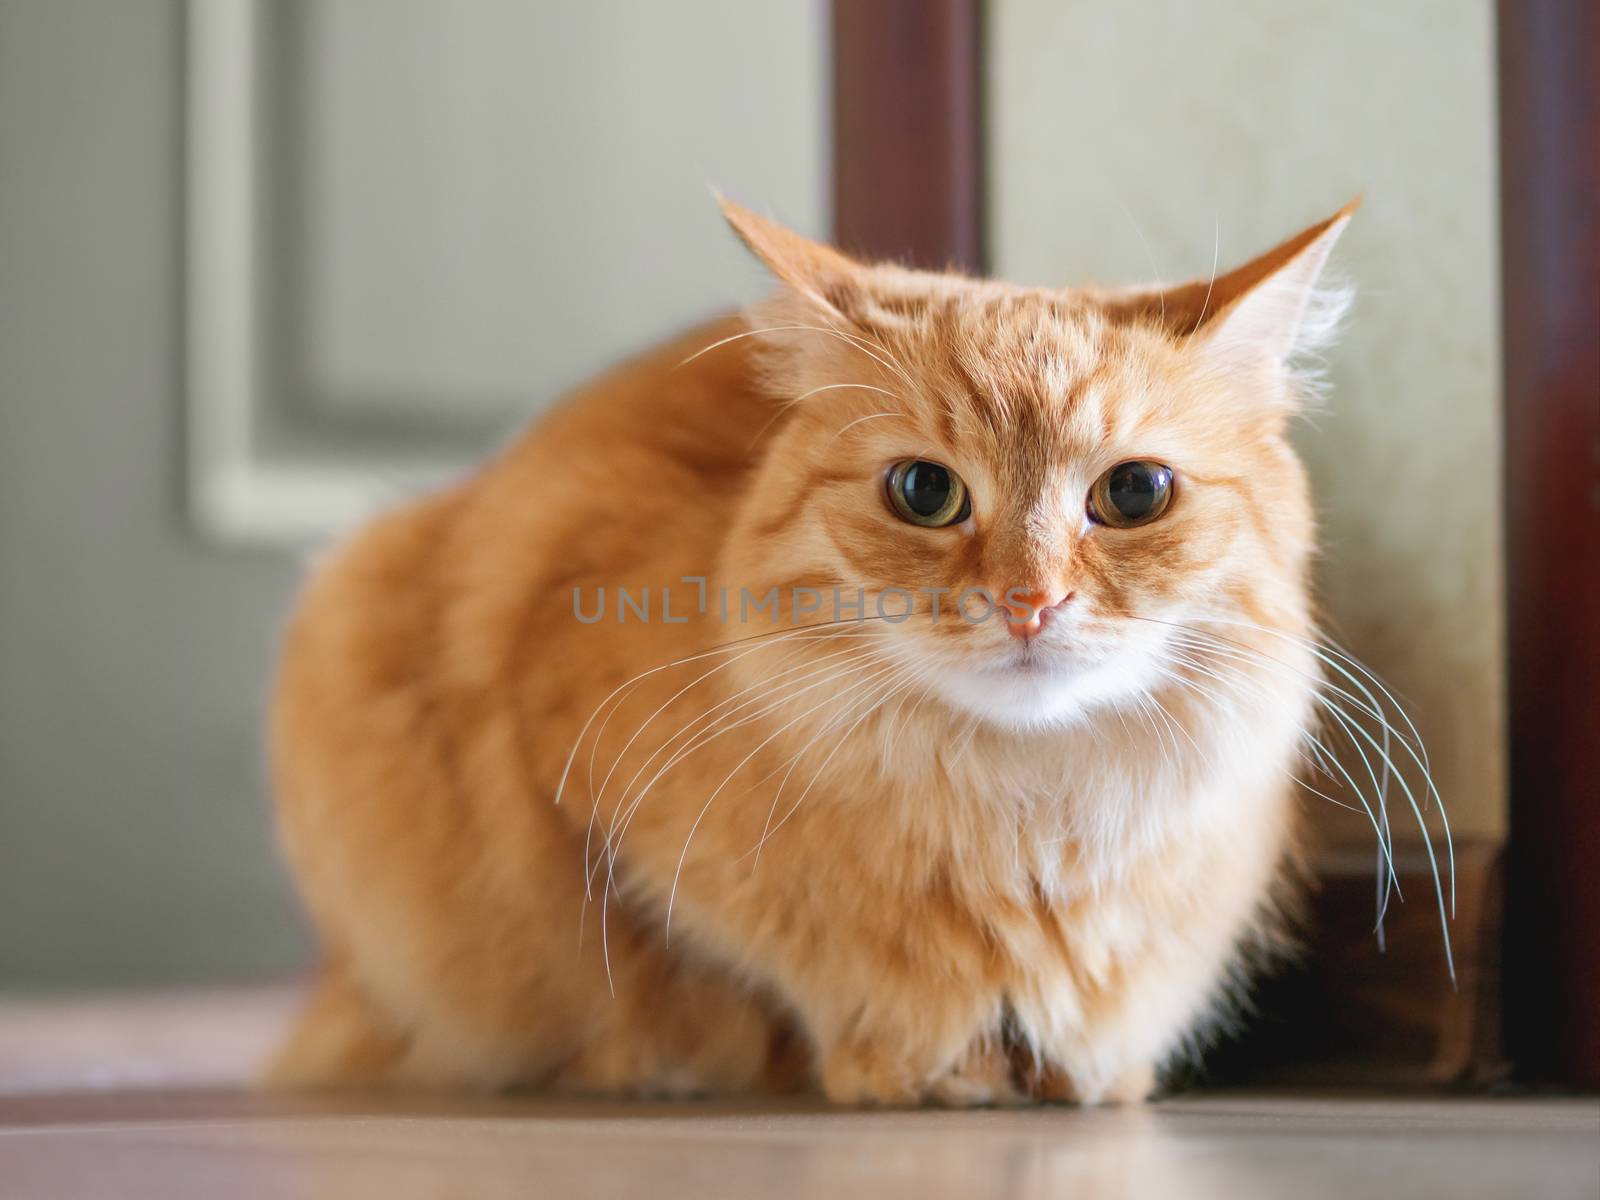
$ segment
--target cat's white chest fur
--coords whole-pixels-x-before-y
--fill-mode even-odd
[[[952,800],[967,799],[949,820],[946,848],[975,922],[984,925],[1007,969],[993,984],[1009,1036],[1070,1077],[1077,1098],[1092,1102],[1141,1086],[1139,1072],[1168,1058],[1216,1015],[1284,856],[1287,838],[1290,779],[1309,701],[1304,687],[1286,686],[1246,707],[1200,713],[1173,702],[1167,722],[1111,722],[1119,736],[1088,729],[985,745],[939,764]]]

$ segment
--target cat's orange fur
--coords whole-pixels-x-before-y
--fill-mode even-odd
[[[814,1081],[839,1102],[1138,1099],[1158,1065],[1207,1021],[1251,942],[1270,938],[1276,886],[1295,848],[1294,758],[1315,701],[1305,570],[1314,535],[1305,479],[1284,432],[1299,397],[1288,367],[1316,276],[1349,209],[1216,281],[1140,291],[1046,291],[856,263],[729,204],[728,219],[784,285],[747,319],[702,327],[585,387],[467,481],[377,519],[316,571],[286,638],[271,742],[283,842],[327,952],[322,983],[269,1072],[276,1085],[535,1085],[636,1092],[778,1088]],[[1024,663],[1003,620],[970,623],[916,588],[1075,592],[1046,671]],[[1123,531],[1085,521],[1088,486],[1109,465],[1142,456],[1174,467],[1177,499],[1155,524]],[[973,517],[933,530],[899,521],[882,496],[885,464],[924,456],[952,466],[969,484]],[[909,589],[919,597],[912,620],[818,623],[836,613],[738,612],[737,589],[832,588]],[[1212,623],[1231,640],[1239,658],[1208,679],[1171,631]],[[617,590],[649,587],[652,619],[616,619]],[[601,588],[611,604],[599,623],[576,619],[573,590],[591,616]],[[700,615],[687,577],[707,577],[712,611]],[[717,586],[735,588],[728,621],[715,613]]]

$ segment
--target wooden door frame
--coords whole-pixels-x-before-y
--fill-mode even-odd
[[[1596,154],[1597,22],[1591,0],[1498,0],[1504,318],[1509,740],[1512,804],[1505,956],[1499,847],[1470,846],[1459,864],[1463,902],[1456,928],[1461,984],[1456,990],[1398,966],[1408,940],[1424,949],[1437,935],[1422,905],[1400,910],[1390,938],[1393,955],[1379,959],[1370,936],[1371,875],[1359,869],[1331,873],[1316,901],[1313,967],[1271,1002],[1298,1015],[1271,1046],[1326,1066],[1337,1059],[1345,1077],[1479,1082],[1498,1073],[1505,1045],[1529,1074],[1576,1083],[1600,1084],[1600,910],[1600,803],[1592,798],[1600,770],[1599,675],[1600,390],[1597,383]],[[984,268],[983,7],[981,0],[833,0],[834,237],[848,250],[929,267]],[[1579,491],[1554,515],[1538,484],[1554,468]],[[1503,956],[1508,1035],[1500,1031]]]
[[[1503,329],[1510,822],[1507,858],[1508,905],[1504,1002],[1508,1051],[1520,1075],[1532,1080],[1600,1088],[1600,345],[1600,13],[1591,0],[1498,0]]]
[[[834,0],[832,11],[833,212],[835,241],[843,248],[871,258],[890,259],[928,268],[953,267],[975,273],[983,268],[982,19],[980,0]]]

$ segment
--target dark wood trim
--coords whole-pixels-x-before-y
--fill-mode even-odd
[[[840,247],[869,258],[890,259],[928,268],[954,267],[975,272],[982,269],[981,16],[979,0],[834,0],[832,7],[833,87],[834,237]]]
[[[1505,413],[1505,476],[1510,794],[1505,996],[1508,1048],[1520,1076],[1571,1085],[1600,1086],[1600,345],[1600,72],[1600,8],[1591,0],[1501,0],[1498,5]]]
[[[1242,1036],[1219,1047],[1209,1058],[1203,1078],[1219,1084],[1391,1087],[1480,1087],[1505,1077],[1500,1028],[1500,965],[1502,901],[1501,847],[1497,840],[1475,839],[1456,842],[1456,916],[1451,927],[1458,979],[1453,987],[1445,963],[1429,864],[1421,848],[1396,848],[1401,893],[1411,901],[1392,905],[1385,922],[1385,948],[1381,950],[1374,931],[1375,875],[1364,854],[1327,854],[1318,865],[1316,890],[1310,899],[1308,939],[1302,959],[1260,982],[1252,998],[1253,1015]]]

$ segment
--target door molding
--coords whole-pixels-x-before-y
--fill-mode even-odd
[[[834,225],[836,242],[846,251],[932,269],[951,267],[972,273],[983,270],[983,197],[982,8],[980,0],[836,0],[833,5]]]
[[[1593,0],[1499,0],[1499,43],[1508,687],[1510,787],[1505,1005],[1508,1048],[1519,1075],[1569,1085],[1600,1087],[1600,685],[1600,351],[1595,346],[1600,317],[1600,17]]]
[[[448,478],[468,463],[463,451],[446,445],[434,450],[421,440],[417,450],[377,458],[350,456],[331,446],[321,453],[272,448],[263,428],[263,313],[261,148],[263,79],[262,8],[259,0],[199,0],[188,5],[185,35],[186,242],[185,251],[185,384],[188,488],[191,516],[203,534],[228,543],[309,544],[348,528],[387,502]]]
[[[765,7],[720,0],[681,14],[661,5],[639,12],[622,43],[614,28],[628,1],[453,13],[418,2],[366,13],[299,0],[191,0],[185,10],[186,461],[188,508],[200,531],[227,544],[313,545],[405,497],[471,469],[505,438],[572,387],[646,344],[758,294],[767,284],[727,233],[703,187],[709,180],[748,189],[807,229],[823,224],[828,179],[825,2]],[[698,51],[712,29],[728,42],[707,52],[697,84],[671,96],[685,50]],[[572,125],[586,87],[606,93],[590,127]]]

